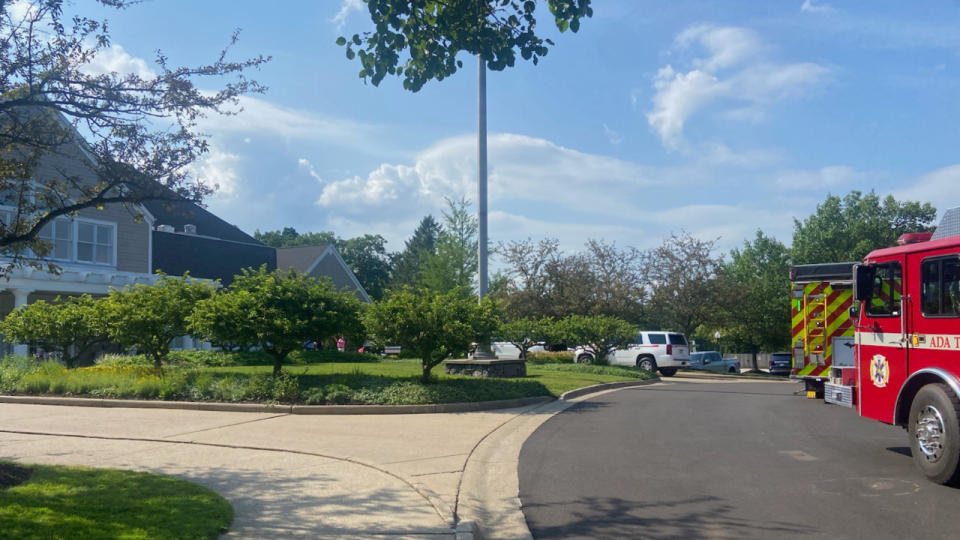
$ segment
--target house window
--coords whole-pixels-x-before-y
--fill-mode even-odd
[[[114,226],[78,221],[77,226],[77,261],[101,264],[113,264],[114,244]]]
[[[72,222],[66,218],[59,218],[46,224],[41,230],[38,235],[39,238],[51,244],[52,248],[48,255],[49,258],[64,260],[72,260],[73,256],[72,227]]]

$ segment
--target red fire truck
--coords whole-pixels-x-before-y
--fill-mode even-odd
[[[902,236],[898,246],[872,251],[853,271],[853,292],[855,303],[851,314],[857,316],[855,343],[857,370],[857,408],[860,415],[907,428],[914,460],[921,472],[932,481],[945,484],[960,484],[960,330],[960,207],[946,212],[935,233],[916,233]]]

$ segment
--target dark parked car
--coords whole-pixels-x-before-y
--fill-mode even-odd
[[[769,373],[774,375],[787,376],[791,375],[792,363],[792,354],[787,352],[772,353],[769,362]]]
[[[690,354],[690,362],[689,369],[734,373],[740,373],[740,366],[739,361],[735,358],[723,358],[719,352],[713,351],[699,351]]]

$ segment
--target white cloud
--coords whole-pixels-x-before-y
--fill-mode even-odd
[[[339,33],[344,26],[351,12],[360,11],[365,7],[363,0],[343,0],[339,9],[335,16],[330,21],[336,24],[336,29]]]
[[[238,194],[238,183],[239,175],[236,169],[242,159],[239,155],[230,153],[211,145],[210,151],[205,154],[203,158],[191,165],[191,175],[198,180],[211,187],[218,186],[213,198],[223,201],[232,199]]]
[[[623,140],[623,136],[618,132],[608,127],[607,124],[603,124],[602,126],[604,134],[607,138],[610,143],[614,145],[619,145]]]
[[[373,126],[345,119],[322,116],[307,110],[284,107],[259,98],[244,96],[239,98],[239,108],[232,110],[238,114],[228,115],[212,115],[200,121],[201,130],[216,132],[254,133],[323,141],[348,146],[363,147],[376,132]]]
[[[108,74],[117,74],[121,75],[134,74],[146,79],[154,78],[156,74],[144,59],[130,55],[123,47],[117,44],[112,44],[109,48],[103,49],[95,56],[91,62],[83,66],[83,72],[93,75]]]
[[[830,13],[836,10],[830,6],[826,4],[815,5],[812,0],[805,0],[801,6],[801,12],[823,14]]]
[[[687,29],[677,37],[674,47],[681,52],[696,45],[706,51],[706,56],[692,59],[693,68],[685,72],[668,65],[659,69],[653,80],[653,86],[656,92],[652,99],[653,107],[647,114],[648,123],[660,137],[665,147],[673,151],[684,147],[683,131],[687,120],[708,105],[719,103],[729,107],[723,114],[730,118],[762,120],[765,107],[774,102],[791,97],[806,95],[809,91],[824,80],[829,70],[825,67],[812,63],[777,63],[766,59],[767,48],[753,31],[741,28],[698,25]]]
[[[892,195],[899,200],[918,200],[922,202],[931,202],[941,213],[946,209],[960,205],[960,164],[954,164],[928,173],[920,177],[910,185],[893,191]]]
[[[708,166],[728,166],[746,168],[755,168],[773,165],[782,161],[785,157],[778,151],[758,149],[742,151],[736,151],[721,142],[714,141],[700,144],[697,153],[702,164]]]
[[[863,183],[869,178],[868,174],[856,170],[848,166],[828,166],[817,170],[801,170],[785,171],[776,175],[774,182],[778,187],[785,190],[802,191],[818,190],[857,185]]]
[[[489,163],[488,184],[488,200],[508,199],[512,201],[550,201],[551,206],[594,211],[604,207],[614,211],[633,206],[612,194],[623,190],[656,183],[656,170],[613,158],[581,152],[556,145],[547,140],[512,134],[494,134],[488,138]],[[323,189],[317,202],[324,207],[345,209],[362,214],[374,210],[388,210],[395,213],[412,213],[422,215],[424,209],[443,208],[445,197],[474,199],[476,190],[476,139],[471,135],[444,139],[416,156],[412,165],[383,164],[365,177],[358,176],[327,184]]]
[[[316,171],[314,167],[310,161],[305,158],[298,158],[298,166],[306,171],[312,177],[319,183],[324,183],[323,179]]]

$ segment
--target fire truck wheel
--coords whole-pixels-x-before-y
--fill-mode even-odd
[[[651,373],[655,372],[657,368],[655,360],[649,356],[643,356],[637,358],[636,363],[636,367],[644,371]]]
[[[659,370],[662,375],[668,377],[670,377],[676,374],[677,370],[677,368],[660,368]]]
[[[591,364],[593,359],[590,355],[586,354],[582,354],[577,358],[577,362],[581,364]]]
[[[930,480],[939,484],[957,484],[960,480],[960,419],[960,400],[946,384],[927,384],[919,390],[911,405],[908,429],[914,462],[921,472]]]

